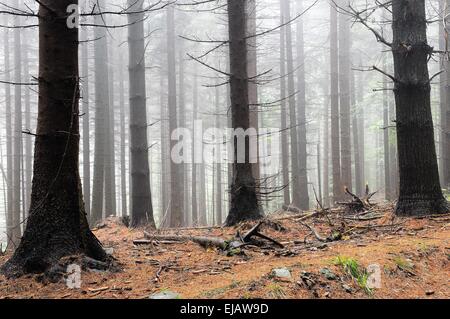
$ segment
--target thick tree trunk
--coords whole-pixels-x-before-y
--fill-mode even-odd
[[[2,272],[10,277],[27,273],[43,272],[57,262],[62,257],[81,253],[95,259],[105,260],[106,256],[99,242],[89,229],[83,202],[78,166],[79,144],[79,116],[78,101],[79,97],[78,80],[78,29],[68,29],[65,19],[55,19],[54,14],[64,18],[68,4],[74,4],[73,0],[43,0],[39,12],[39,49],[40,53],[39,76],[39,107],[37,133],[35,145],[34,173],[29,217],[23,239],[12,257],[2,268]]]
[[[178,127],[176,74],[175,43],[175,21],[174,6],[170,5],[167,9],[167,41],[168,91],[169,126],[170,150],[173,150],[178,141],[172,140],[171,135]],[[181,195],[183,190],[183,184],[181,179],[181,175],[182,164],[176,162],[172,159],[170,159],[170,178],[171,182],[170,211],[170,227],[180,227],[183,223],[183,196]]]
[[[304,37],[304,27],[303,18],[301,15],[297,22],[297,63],[298,67],[297,74],[297,88],[298,94],[297,105],[298,143],[299,179],[300,189],[299,208],[305,210],[309,210],[308,178],[307,161],[307,141],[306,118],[306,91],[305,68]],[[297,0],[297,14],[302,14],[303,10],[303,0]]]
[[[280,30],[280,102],[280,109],[281,133],[281,143],[282,181],[284,189],[283,192],[284,205],[291,205],[289,172],[289,150],[287,116],[287,107],[286,100],[287,96],[286,83],[286,51],[285,47],[286,43],[285,38],[286,31],[284,25]],[[286,20],[283,8],[283,0],[280,0],[280,17],[281,15],[280,25],[284,24]]]
[[[243,129],[245,132],[250,126],[250,116],[248,86],[247,63],[246,18],[246,12],[247,0],[227,0],[228,12],[230,59],[230,82],[232,125],[233,129]],[[225,223],[230,226],[245,220],[260,219],[262,215],[258,201],[255,180],[252,174],[252,166],[250,162],[250,141],[246,140],[245,147],[245,160],[243,164],[238,161],[238,143],[234,142],[233,183],[231,187],[231,205],[229,213]]]
[[[434,133],[430,102],[430,81],[427,62],[432,49],[427,43],[425,4],[424,0],[400,0],[392,2],[393,24],[393,41],[392,48],[394,60],[396,110],[400,180],[400,191],[396,211],[398,215],[412,216],[445,213],[449,210],[447,201],[444,199],[440,185],[434,138]]]
[[[94,38],[97,40],[94,42],[95,78],[95,139],[93,184],[92,195],[91,224],[94,225],[99,222],[104,218],[104,197],[105,189],[104,185],[105,179],[105,162],[107,158],[106,153],[108,105],[109,103],[109,98],[107,54],[107,35],[106,28],[100,27],[94,28]],[[94,24],[101,25],[105,23],[104,16],[96,15],[94,19]],[[99,0],[98,4],[99,8],[95,8],[97,12],[104,10],[105,6],[104,0]]]
[[[350,42],[350,20],[347,14],[341,12],[339,15],[339,94],[340,123],[341,141],[340,149],[341,155],[341,184],[349,189],[352,189],[352,177],[351,144],[351,139],[350,94],[350,73],[351,69],[350,54],[351,45]],[[341,7],[345,7],[349,0],[340,0]]]
[[[340,142],[339,103],[339,93],[338,52],[338,34],[337,27],[338,29],[337,9],[335,5],[331,3],[330,10],[330,81],[331,111],[331,145],[332,165],[333,187],[333,201],[337,201],[343,198],[343,193],[341,181]]]
[[[130,206],[131,226],[135,227],[147,224],[154,228],[155,226],[150,185],[150,179],[147,132],[146,90],[145,71],[145,56],[144,29],[143,22],[144,18],[143,7],[144,0],[128,0],[129,11],[134,13],[128,15],[129,70],[129,74],[130,92],[129,96],[130,114],[130,147],[131,193]]]

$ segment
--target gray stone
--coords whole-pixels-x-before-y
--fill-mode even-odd
[[[290,271],[286,268],[277,268],[272,270],[272,274],[277,278],[282,279],[291,279],[292,277]]]
[[[342,287],[347,293],[352,293],[353,291],[353,290],[349,285],[345,284],[343,284]]]
[[[331,280],[336,280],[337,277],[330,269],[326,268],[322,268],[321,270],[320,268],[320,273],[325,276],[326,279]]]
[[[180,299],[181,297],[179,294],[168,290],[153,294],[148,298],[151,299]]]

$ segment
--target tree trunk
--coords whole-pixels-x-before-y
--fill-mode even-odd
[[[168,91],[169,126],[170,150],[173,150],[177,142],[171,138],[171,134],[178,128],[177,95],[176,78],[175,39],[175,22],[174,5],[169,5],[167,9],[167,41]],[[181,164],[176,162],[172,159],[170,159],[171,200],[170,201],[170,227],[180,227],[183,223],[183,184],[181,178]],[[169,156],[171,156],[171,152],[169,152]]]
[[[352,166],[351,155],[351,137],[350,98],[350,73],[351,69],[350,54],[350,21],[348,15],[344,13],[340,13],[339,16],[339,95],[340,101],[339,105],[340,113],[341,151],[341,184],[351,190],[352,188],[352,176],[351,171]],[[346,6],[348,0],[339,0],[342,7]]]
[[[32,174],[32,160],[33,156],[32,151],[32,137],[33,136],[29,135],[24,136],[25,143],[24,147],[25,151],[24,156],[25,163],[24,166],[25,177],[24,181],[25,185],[24,200],[24,215],[28,212],[31,194]],[[27,30],[23,30],[25,38],[24,45],[24,59],[23,63],[24,67],[24,77],[27,83],[31,78],[29,67],[30,62],[29,57],[29,52],[30,48],[28,45],[29,40],[27,36],[28,33]],[[30,89],[26,87],[25,92],[25,128],[31,130],[31,112]]]
[[[13,192],[13,155],[12,128],[11,91],[11,87],[9,84],[5,84],[5,113],[6,145],[7,167],[6,180],[7,178],[7,213],[6,224],[7,244],[9,248],[16,243],[12,243],[13,213],[13,203],[14,199]],[[4,55],[5,81],[8,82],[11,80],[10,72],[11,68],[10,63],[10,49],[9,30],[5,28],[4,30]],[[7,18],[5,18],[5,25],[7,25]]]
[[[179,41],[178,50],[179,56],[178,60],[179,66],[179,88],[178,92],[179,100],[178,107],[179,121],[178,128],[186,128],[186,113],[185,90],[185,81],[184,58],[184,50],[182,45],[182,41]],[[188,221],[188,216],[189,204],[188,202],[189,196],[187,196],[188,192],[187,177],[187,163],[183,163],[179,166],[180,189],[181,199],[182,201],[183,225],[187,225]],[[184,148],[183,151],[185,153],[188,151]]]
[[[447,190],[450,189],[450,59],[446,63],[446,70],[447,68],[446,77],[446,87],[445,110],[443,110],[443,125],[442,129],[443,149],[444,151],[442,155],[443,157],[443,183]],[[450,12],[450,0],[446,0],[446,5],[447,9],[445,12],[446,17],[447,17],[445,22],[447,31],[450,25],[449,17],[447,16]],[[447,36],[448,39],[448,33]]]
[[[248,77],[254,79],[253,81],[249,81],[249,96],[250,118],[250,127],[255,129],[258,135],[259,125],[258,84],[256,82],[257,78],[255,78],[258,74],[257,46],[256,37],[254,36],[256,33],[256,18],[257,20],[256,11],[256,0],[248,0],[247,9],[247,34],[251,37],[247,39],[248,47]],[[260,172],[259,149],[259,142],[254,159],[251,159],[253,175],[258,186],[261,180]],[[255,140],[259,141],[259,135]]]
[[[223,154],[219,153],[217,157],[218,160],[215,166],[216,170],[215,204],[215,220],[217,225],[221,225],[223,220],[222,211],[222,167],[221,162]],[[216,116],[216,128],[220,129],[222,127],[221,122],[220,96],[220,91],[219,86],[215,86],[215,100],[216,108],[215,106]],[[217,151],[223,149],[219,146],[214,149]]]
[[[361,190],[361,195],[365,190],[366,183],[365,174],[365,124],[364,99],[363,90],[364,80],[363,73],[358,71],[358,74],[356,98],[358,106],[358,110],[357,114],[358,120],[358,128],[359,144],[360,174],[360,178],[358,182]]]
[[[352,106],[352,124],[353,146],[354,157],[355,177],[355,193],[359,196],[363,196],[364,192],[364,188],[362,187],[361,178],[361,159],[360,148],[359,123],[358,119],[359,109],[362,106],[358,104],[357,94],[356,90],[355,75],[353,71],[351,74],[351,89],[352,95],[351,93],[352,98],[351,102]]]
[[[333,187],[333,201],[339,201],[343,196],[343,192],[341,184],[340,142],[339,103],[339,93],[338,52],[338,35],[337,31],[338,23],[336,6],[333,3],[330,7],[330,81],[331,111],[331,145],[332,165]]]
[[[304,205],[302,202],[300,178],[299,173],[300,173],[299,166],[298,151],[297,118],[296,101],[294,77],[292,34],[291,25],[289,24],[285,26],[286,46],[287,77],[288,89],[288,93],[289,97],[288,101],[289,107],[289,122],[291,161],[291,168],[292,200],[292,204],[296,207],[300,207]],[[289,0],[284,0],[283,2],[284,14],[286,21],[290,21],[291,17]]]
[[[150,178],[148,148],[146,98],[145,63],[145,54],[144,31],[143,21],[144,19],[143,6],[144,0],[128,0],[128,4],[130,12],[137,12],[128,15],[129,70],[129,74],[130,92],[129,96],[130,114],[130,147],[131,193],[130,206],[131,226],[135,227],[147,224],[155,228],[150,185]]]
[[[281,134],[281,153],[282,171],[283,195],[284,205],[291,205],[289,171],[289,151],[288,136],[287,113],[287,107],[286,100],[287,96],[286,85],[286,51],[285,47],[286,43],[285,38],[286,31],[284,25],[280,30],[280,102],[280,108]],[[280,25],[284,24],[286,20],[284,13],[283,4],[284,0],[281,0],[280,7],[281,14]]]
[[[330,142],[329,130],[330,104],[329,87],[329,83],[325,79],[324,84],[324,108],[323,121],[324,125],[323,142],[323,204],[326,208],[330,206],[330,190],[329,185],[330,187],[329,174],[329,140]]]
[[[247,0],[227,0],[228,13],[230,58],[230,82],[232,125],[233,129],[239,129],[248,130],[250,126],[250,116],[248,86],[247,61],[246,20],[246,12]],[[226,222],[229,227],[242,221],[247,220],[260,219],[262,215],[258,201],[255,180],[252,174],[252,166],[250,162],[250,141],[245,141],[245,159],[243,163],[238,162],[238,143],[234,142],[233,182],[231,186],[231,206]]]
[[[121,216],[128,216],[127,201],[127,191],[126,186],[127,182],[126,173],[126,133],[125,105],[125,94],[124,81],[123,64],[124,66],[122,52],[120,52],[119,57],[119,90],[120,124],[120,165],[121,179],[120,183],[121,187]]]
[[[306,92],[305,69],[304,37],[304,27],[303,18],[301,15],[297,21],[297,63],[298,67],[297,74],[297,86],[298,96],[297,105],[298,143],[299,178],[300,188],[299,208],[305,210],[309,210],[308,178],[307,161],[307,141],[306,118]],[[297,0],[297,13],[300,15],[304,11],[303,6],[303,0]]]
[[[114,94],[115,90],[114,85],[114,61],[115,49],[113,45],[113,39],[111,39],[108,44],[109,61],[108,70],[108,84],[109,102],[107,111],[106,130],[106,147],[105,170],[105,211],[106,217],[116,215],[116,198],[115,175],[115,113],[115,99]]]
[[[1,269],[4,274],[11,276],[45,271],[62,257],[81,253],[98,260],[105,260],[106,256],[99,242],[89,229],[83,202],[78,166],[79,144],[79,114],[78,103],[79,95],[78,80],[78,29],[68,29],[65,19],[54,19],[54,14],[65,16],[67,7],[74,0],[42,0],[39,11],[39,58],[39,107],[32,192],[29,217],[23,239],[12,257]]]
[[[192,203],[191,201],[192,206],[191,211],[192,225],[195,226],[198,224],[199,220],[198,205],[197,182],[197,171],[198,165],[195,160],[196,144],[193,140],[192,147],[192,172],[191,183]],[[193,91],[193,116],[192,127],[193,133],[195,130],[195,125],[197,120],[198,114],[198,82],[197,67],[195,64],[194,68]]]
[[[89,42],[83,42],[81,52],[82,57],[81,70],[81,88],[83,120],[83,161],[83,190],[86,214],[90,217],[91,189],[90,185],[91,181],[90,156],[90,117],[89,86],[89,74],[88,63],[89,59],[88,52]],[[86,29],[82,28],[80,31],[81,35],[81,41],[86,41],[88,38],[88,33]]]
[[[104,218],[104,197],[105,189],[104,185],[105,179],[105,160],[106,162],[107,123],[108,109],[109,99],[107,53],[107,37],[106,28],[102,27],[98,27],[94,29],[94,37],[97,41],[94,41],[95,79],[95,139],[94,162],[91,217],[91,224],[94,225],[99,222]],[[96,15],[93,22],[97,25],[101,25],[105,23],[104,16]],[[96,12],[99,12],[105,8],[105,4],[104,0],[99,0]]]
[[[14,123],[13,168],[13,219],[12,238],[13,242],[17,244],[20,240],[21,232],[21,194],[21,175],[23,146],[22,145],[22,85],[14,85],[14,100],[15,98],[14,106]],[[21,54],[22,50],[21,45],[21,32],[20,28],[14,28],[14,81],[17,83],[21,83],[22,75],[22,65]],[[18,15],[14,17],[14,24],[17,26],[21,24],[21,20]],[[19,8],[19,1],[17,0],[13,3],[15,8]]]
[[[388,200],[392,200],[391,172],[390,167],[390,143],[389,128],[390,124],[389,117],[389,110],[388,87],[388,83],[386,77],[383,80],[383,138],[384,144],[383,142],[384,154],[384,163],[385,199]],[[386,70],[387,65],[385,60],[384,63],[384,69]]]
[[[427,28],[424,0],[402,0],[392,2],[393,24],[393,42],[392,47],[394,62],[395,84],[394,88],[396,104],[399,166],[400,176],[400,191],[396,211],[397,215],[415,216],[442,213],[448,212],[448,203],[444,198],[440,186],[430,101],[430,81],[427,62],[432,49],[427,42],[426,28]]]

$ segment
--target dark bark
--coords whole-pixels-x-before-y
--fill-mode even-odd
[[[131,226],[135,227],[148,224],[151,228],[155,226],[150,185],[150,176],[148,151],[146,97],[145,64],[145,55],[144,28],[143,24],[144,14],[142,11],[144,0],[128,0],[128,4],[130,12],[137,12],[128,15],[129,22],[128,31],[129,55],[129,86],[130,128],[130,151],[131,193],[130,206]]]
[[[246,10],[247,0],[227,0],[228,12],[230,59],[230,82],[232,125],[233,129],[240,129],[247,130],[250,126],[250,113],[248,97],[247,52],[246,29]],[[260,219],[262,215],[257,197],[255,180],[252,174],[252,166],[250,162],[249,141],[245,142],[245,159],[244,163],[239,163],[237,159],[238,143],[234,142],[233,182],[231,186],[231,202],[229,214],[226,220],[226,225],[231,226],[245,220]]]
[[[55,19],[54,14],[64,18],[68,4],[74,4],[74,0],[43,0],[39,12],[40,17],[39,22],[39,102],[38,121],[34,160],[34,171],[29,218],[22,241],[12,257],[2,268],[2,272],[8,276],[15,276],[27,273],[36,273],[43,272],[59,261],[61,257],[78,254],[85,254],[94,259],[105,260],[106,256],[99,242],[89,229],[83,202],[81,184],[78,167],[79,143],[79,111],[78,107],[79,93],[78,58],[78,29],[68,29],[65,19]],[[52,8],[53,12],[45,8]]]
[[[430,92],[431,88],[427,61],[432,50],[427,41],[425,5],[424,0],[401,0],[392,2],[393,24],[393,41],[392,48],[394,60],[394,74],[395,78],[394,89],[396,105],[396,111],[400,180],[400,191],[396,211],[397,215],[415,216],[444,213],[448,212],[448,203],[444,198],[440,186],[430,101]]]

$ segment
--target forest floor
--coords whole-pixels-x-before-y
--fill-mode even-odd
[[[350,214],[332,210],[329,214],[321,213],[290,214],[285,212],[273,213],[259,231],[284,245],[284,249],[267,242],[263,246],[254,244],[225,252],[212,248],[206,249],[195,243],[144,239],[144,229],[128,229],[117,220],[111,219],[94,231],[105,247],[112,248],[114,257],[123,269],[118,272],[88,270],[82,271],[82,284],[80,289],[69,289],[64,282],[52,283],[39,280],[39,275],[10,280],[0,276],[0,298],[149,298],[152,294],[169,291],[179,294],[179,298],[272,298],[450,298],[450,216],[438,216],[426,219],[408,219],[395,217],[389,204],[374,207],[371,211],[357,214]],[[157,231],[160,234],[220,237],[226,239],[232,239],[239,230],[242,235],[256,223],[245,223],[235,228],[190,229]],[[372,264],[379,264],[381,271],[381,288],[368,289],[366,267]],[[281,268],[291,274],[286,278],[274,274],[274,269]],[[1,265],[9,256],[0,256]]]

